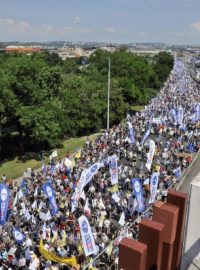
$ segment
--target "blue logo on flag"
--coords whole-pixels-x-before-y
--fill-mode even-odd
[[[22,243],[25,239],[26,238],[25,235],[16,228],[13,229],[13,234],[15,239],[17,243]]]
[[[97,164],[95,165],[91,168],[91,172],[94,173],[97,169],[98,165]]]
[[[83,232],[86,233],[88,232],[88,226],[86,221],[85,220],[82,222],[82,226],[81,224]]]

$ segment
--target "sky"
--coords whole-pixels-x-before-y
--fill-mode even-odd
[[[0,0],[0,41],[26,41],[30,42],[34,41],[38,42],[45,41],[84,41],[105,42],[118,43],[122,44],[140,42],[158,42],[172,44],[200,45],[200,0]]]

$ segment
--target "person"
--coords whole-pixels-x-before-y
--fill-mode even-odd
[[[36,254],[35,255],[33,251],[30,252],[31,258],[31,260],[29,264],[29,268],[27,269],[32,270],[36,270],[40,269],[40,263],[38,258]]]
[[[4,183],[6,182],[7,178],[5,174],[3,174],[2,177],[3,178],[1,178]]]

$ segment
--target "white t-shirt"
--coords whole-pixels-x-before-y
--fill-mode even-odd
[[[39,269],[39,260],[36,256],[32,261],[29,266],[29,270],[35,270]]]

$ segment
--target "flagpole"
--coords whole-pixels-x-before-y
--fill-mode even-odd
[[[110,56],[108,59],[108,88],[107,103],[107,129],[109,132],[109,124],[110,110]]]

